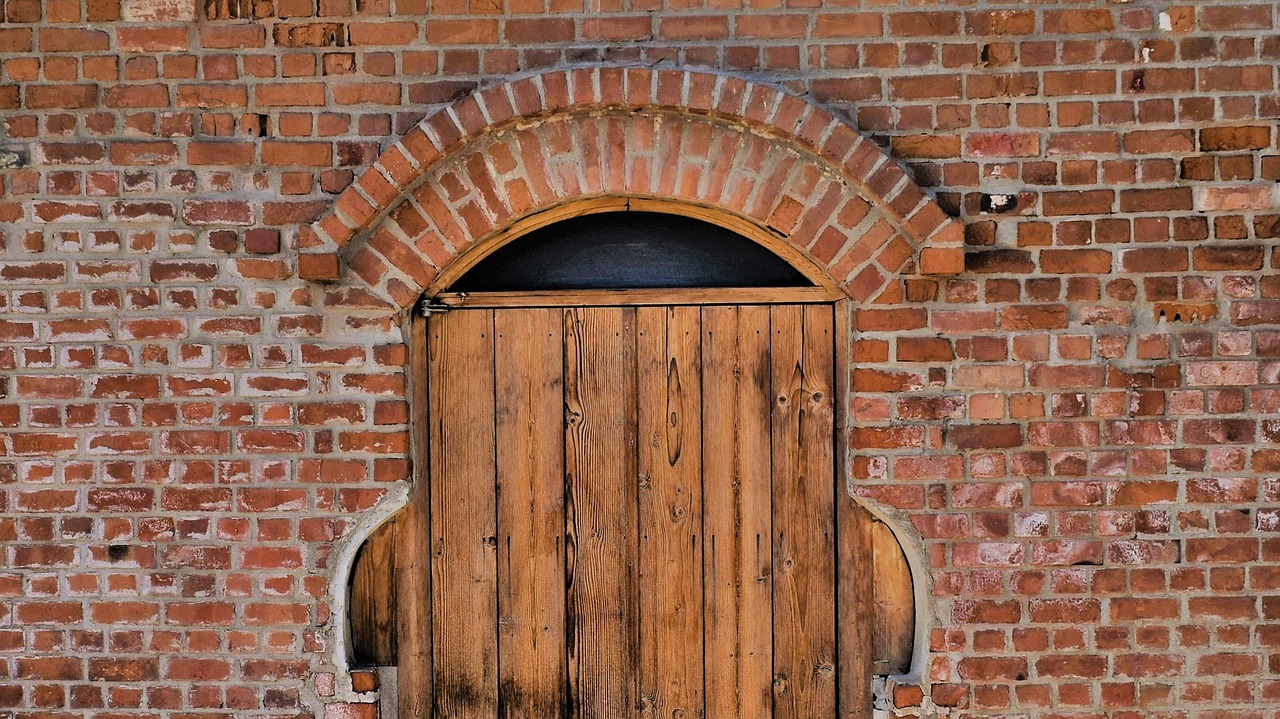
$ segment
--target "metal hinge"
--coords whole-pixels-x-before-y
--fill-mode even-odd
[[[433,302],[431,298],[423,297],[419,303],[419,311],[422,317],[428,317],[434,314],[441,314],[447,312],[450,308],[446,305]]]

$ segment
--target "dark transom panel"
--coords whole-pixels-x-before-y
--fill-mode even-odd
[[[559,222],[524,235],[485,258],[450,287],[451,292],[475,292],[662,288],[772,287],[811,287],[814,283],[768,249],[729,230],[707,222],[676,215],[646,212],[609,212],[582,216]]]

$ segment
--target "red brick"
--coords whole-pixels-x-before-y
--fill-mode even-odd
[[[1039,252],[1040,268],[1045,273],[1070,274],[1106,274],[1112,271],[1112,254],[1104,250],[1082,249],[1072,249],[1056,250],[1046,249]]]
[[[1063,191],[1047,192],[1042,195],[1044,214],[1048,216],[1081,215],[1108,214],[1112,211],[1116,194],[1110,190],[1091,190],[1089,191]]]
[[[1116,72],[1109,70],[1084,70],[1080,71],[1052,71],[1044,73],[1043,90],[1047,96],[1091,95],[1108,95],[1116,93],[1117,81]]]
[[[659,36],[665,40],[713,40],[727,37],[729,32],[729,18],[725,16],[673,15],[659,18]]]
[[[93,85],[28,85],[25,90],[25,106],[29,109],[80,109],[92,107],[97,102],[97,87]]]
[[[83,53],[104,51],[108,49],[110,44],[110,36],[105,32],[100,30],[46,27],[41,30],[38,49],[41,53],[75,52]]]
[[[482,18],[460,20],[429,20],[426,24],[426,41],[433,45],[453,45],[496,44],[499,39],[497,20]]]
[[[1199,143],[1201,151],[1228,151],[1259,150],[1268,148],[1271,143],[1271,129],[1266,126],[1258,125],[1205,128],[1199,130]]]
[[[244,247],[247,252],[259,254],[277,254],[280,250],[280,235],[278,230],[266,228],[255,228],[245,233]]]
[[[1045,33],[1074,35],[1109,32],[1115,29],[1115,25],[1112,10],[1104,8],[1093,9],[1051,10],[1046,12],[1043,20]]]
[[[84,660],[77,658],[32,658],[17,658],[17,677],[21,679],[60,680],[78,680],[83,681],[85,677]]]
[[[1025,659],[1013,657],[967,657],[959,661],[957,668],[959,676],[964,679],[977,681],[1004,680],[1010,681],[1027,679],[1028,673],[1028,666]]]
[[[1264,248],[1258,245],[1242,246],[1227,246],[1197,247],[1193,249],[1193,263],[1196,270],[1204,271],[1227,270],[1261,270],[1264,257]]]
[[[922,100],[952,98],[957,98],[961,96],[961,78],[957,75],[925,75],[916,77],[892,78],[889,83],[889,96],[895,100]]]
[[[153,27],[121,27],[116,30],[118,48],[124,52],[176,52],[189,50],[189,32],[186,26],[155,26]]]
[[[948,436],[949,442],[958,449],[975,449],[1019,447],[1023,444],[1022,430],[1018,425],[1010,424],[995,425],[985,424],[953,426],[949,429]]]

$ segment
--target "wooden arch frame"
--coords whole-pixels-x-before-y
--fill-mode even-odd
[[[955,274],[963,270],[963,230],[882,149],[826,110],[776,88],[727,75],[672,69],[600,67],[551,71],[489,87],[423,119],[343,193],[328,216],[300,230],[299,276],[315,280],[339,280],[345,271],[397,307],[408,307],[456,263],[506,236],[515,223],[572,202],[618,199],[669,203],[665,211],[733,218],[741,234],[770,243],[819,267],[845,295],[859,301],[874,300],[904,274]]]

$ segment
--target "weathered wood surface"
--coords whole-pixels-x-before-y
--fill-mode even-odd
[[[394,584],[386,580],[396,577],[397,538],[396,519],[392,518],[374,530],[362,545],[355,560],[350,581],[349,615],[352,637],[352,651],[356,661],[378,665],[395,665],[397,648],[396,601]]]
[[[875,578],[873,635],[874,669],[876,674],[891,674],[906,673],[910,667],[914,643],[914,623],[915,619],[914,590],[910,569],[903,551],[891,529],[883,522],[874,522],[871,527],[873,554],[873,574]]]
[[[774,591],[774,717],[802,719],[835,715],[836,703],[835,550],[832,382],[831,377],[833,353],[831,308],[825,307],[776,306],[771,309],[771,367],[773,410],[772,433]]]
[[[434,716],[450,719],[495,717],[498,703],[498,679],[495,442],[493,311],[479,311],[442,314],[431,318],[440,331],[432,333],[431,353],[448,361],[432,361],[429,381],[431,434],[429,479],[431,499]]]
[[[701,713],[703,702],[702,442],[701,351],[700,311],[697,307],[644,307],[636,310],[638,372],[639,566],[640,704],[642,717],[694,717]]]
[[[772,640],[773,566],[771,522],[769,308],[763,306],[703,307],[703,357],[704,542],[706,718],[711,719],[756,719],[772,716]]]
[[[565,311],[565,466],[568,563],[567,582],[568,670],[575,715],[586,717],[616,717],[633,712],[637,702],[637,610],[636,377],[635,310],[628,308],[581,308]]]
[[[407,511],[371,539],[353,578],[353,628],[376,643],[399,643],[401,716],[516,717],[836,717],[869,717],[871,672],[903,672],[910,664],[914,613],[909,569],[894,536],[849,497],[835,472],[835,328],[831,306],[735,306],[459,310],[431,317],[430,359],[423,342],[413,350],[427,370],[428,426],[418,418],[431,467]],[[375,581],[390,572],[396,574],[396,632],[387,621],[389,595]]]
[[[397,645],[395,655],[398,668],[398,712],[400,719],[428,719],[431,714],[433,685],[432,662],[430,516],[431,508],[428,476],[430,394],[427,386],[431,375],[437,372],[428,354],[429,334],[439,332],[439,325],[424,318],[414,318],[409,342],[411,367],[415,370],[410,380],[414,411],[412,432],[415,481],[408,505],[396,520],[396,572],[392,578],[396,600]]]
[[[873,586],[876,580],[872,558],[872,519],[869,513],[845,492],[839,491],[836,497],[838,551],[837,562],[837,604],[840,613],[838,627],[838,716],[842,719],[870,719],[872,706],[871,681],[872,633],[875,609]]]
[[[564,480],[562,422],[563,410],[562,313],[555,309],[528,309],[495,313],[494,369],[495,373],[498,521],[499,716],[506,717],[556,717],[566,701],[565,631]]]

